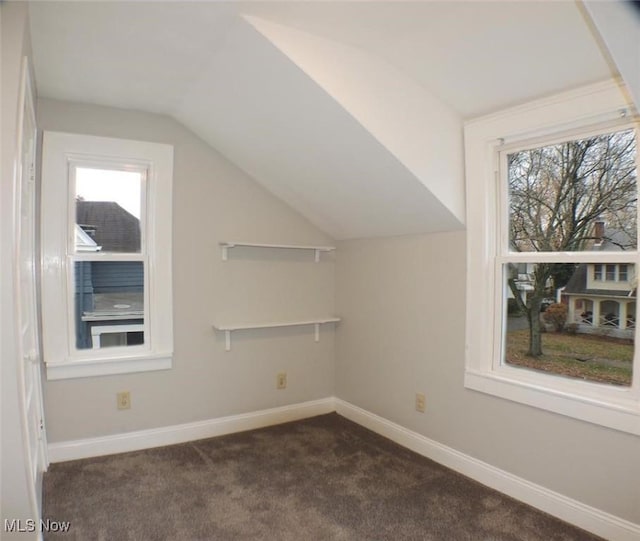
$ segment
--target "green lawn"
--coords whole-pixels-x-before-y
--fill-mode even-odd
[[[626,386],[630,386],[632,375],[633,345],[631,341],[590,335],[573,335],[551,332],[543,333],[542,339],[544,356],[533,358],[526,355],[528,348],[529,331],[526,329],[507,332],[506,360],[508,364],[590,381]]]

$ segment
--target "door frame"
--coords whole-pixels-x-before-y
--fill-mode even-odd
[[[42,517],[42,475],[48,467],[48,459],[42,388],[41,342],[37,301],[38,283],[38,273],[36,268],[39,263],[37,233],[36,180],[37,128],[29,59],[25,56],[22,62],[18,107],[17,138],[17,166],[14,177],[14,245],[13,249],[14,261],[14,289],[15,293],[14,316],[16,336],[18,387],[21,428],[30,503],[36,521]],[[23,306],[22,293],[23,287],[21,265],[23,255],[22,238],[23,231],[22,227],[23,199],[25,189],[30,189],[28,204],[30,217],[32,221],[29,234],[34,236],[30,245],[33,259],[32,272],[33,301],[30,306]],[[29,430],[30,426],[27,408],[28,400],[26,383],[28,376],[33,378],[32,387],[33,397],[39,419],[36,426],[37,456],[32,456]],[[33,351],[25,351],[22,334],[22,322],[25,309],[31,311],[29,317],[33,319],[34,346]],[[25,150],[24,145],[27,129],[32,130],[33,146],[30,156],[30,163],[25,163]],[[34,464],[36,464],[36,471],[34,476]],[[29,188],[25,183],[32,183]],[[32,371],[31,376],[26,371]]]

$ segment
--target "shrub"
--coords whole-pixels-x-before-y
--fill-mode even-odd
[[[547,323],[551,324],[557,332],[561,332],[565,325],[567,318],[567,308],[565,304],[559,303],[555,303],[548,306],[543,315],[544,319]]]
[[[516,299],[510,297],[507,301],[507,311],[508,315],[513,316],[517,316],[522,315],[522,310],[521,312],[520,308],[517,303]]]
[[[566,333],[572,335],[576,335],[578,331],[578,324],[574,323],[571,323],[567,325],[566,324],[565,329]]]

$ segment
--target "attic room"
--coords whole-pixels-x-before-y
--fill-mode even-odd
[[[293,479],[299,448],[252,477],[256,483],[274,464],[283,469],[284,495],[271,503],[284,519],[258,535],[243,528],[193,537],[212,539],[404,539],[472,539],[462,529],[479,486],[490,509],[473,526],[487,539],[546,539],[546,519],[558,521],[557,539],[640,540],[640,369],[634,348],[637,247],[636,133],[640,98],[640,10],[635,2],[538,2],[59,2],[5,1],[0,4],[2,70],[1,305],[1,538],[48,539],[42,520],[71,521],[69,536],[59,533],[51,539],[146,538],[130,530],[84,530],[82,521],[61,508],[73,464],[78,485],[103,461],[205,440],[232,450],[273,437],[276,445],[313,429],[328,439],[328,425],[340,427],[332,456],[347,484],[347,455],[334,454],[353,438],[369,443],[353,452],[353,464],[363,468],[371,447],[395,450],[371,468],[376,477],[403,471],[409,462],[466,477],[460,516],[449,510],[446,487],[400,501],[419,490],[411,473],[393,479],[393,496],[360,504],[391,523],[414,505],[428,516],[438,506],[444,526],[416,525],[390,533],[339,508],[354,485],[345,485],[328,508],[298,498]],[[584,203],[608,181],[613,187],[569,249],[552,235],[553,248],[540,248],[525,224],[514,234],[518,174],[553,150],[587,145],[598,166],[614,163],[581,197]],[[595,353],[578,360],[574,373],[537,363],[535,336],[549,354],[554,339],[602,341],[625,350],[595,375]],[[565,333],[548,330],[542,304],[560,305],[573,294]],[[620,250],[593,236],[596,220],[632,240]],[[511,361],[508,340],[517,323],[530,351]],[[565,231],[527,205],[526,216],[545,231]],[[569,290],[558,275],[582,271],[584,288]],[[261,516],[269,503],[264,494],[244,516]],[[232,521],[232,490],[217,512]],[[176,531],[145,532],[149,538],[186,538]],[[170,497],[156,506],[177,524]],[[70,506],[99,493],[97,482]],[[309,509],[293,519],[286,504]],[[96,184],[108,187],[106,197],[90,190]],[[602,293],[607,281],[615,282],[610,298]],[[536,199],[548,202],[550,188]]]

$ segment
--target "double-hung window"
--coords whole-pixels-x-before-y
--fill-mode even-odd
[[[469,388],[640,435],[640,368],[635,343],[636,286],[634,276],[638,264],[637,173],[637,134],[632,112],[616,84],[602,83],[468,122],[465,128],[468,221],[467,342],[465,385]],[[521,268],[527,267],[529,280],[522,280]]]
[[[43,144],[42,191],[43,303],[43,344],[48,379],[165,369],[171,367],[172,347],[171,285],[171,194],[173,149],[169,145],[45,131]]]

